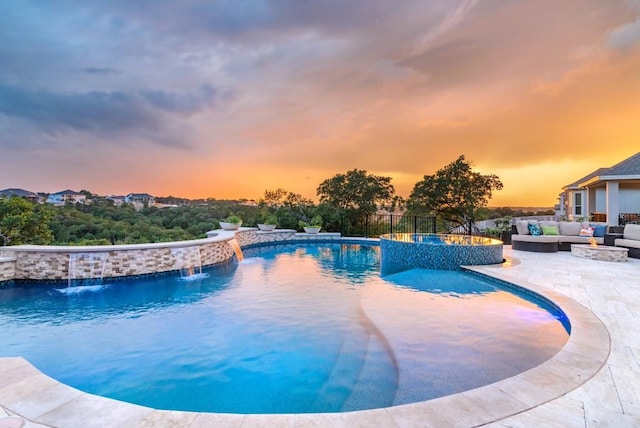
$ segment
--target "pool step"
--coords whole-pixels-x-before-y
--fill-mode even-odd
[[[316,410],[326,412],[328,408],[336,412],[341,410],[345,402],[349,397],[361,373],[367,355],[370,338],[370,333],[362,328],[361,323],[354,323],[351,329],[345,336],[330,373],[326,381],[320,389],[311,410],[312,411]]]
[[[351,411],[365,409],[388,407],[393,405],[397,389],[399,378],[398,368],[396,363],[394,354],[385,337],[366,315],[362,310],[360,318],[363,328],[367,328],[369,339],[367,350],[361,370],[348,398],[342,406],[341,411]]]

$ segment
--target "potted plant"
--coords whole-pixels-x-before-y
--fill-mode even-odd
[[[262,223],[258,223],[258,228],[262,231],[273,231],[277,226],[278,220],[276,216],[272,214],[269,214],[264,217],[264,219]]]
[[[487,229],[487,234],[495,237],[503,241],[504,245],[511,245],[511,231],[512,217],[508,216],[507,217],[497,218],[494,221],[495,227]]]
[[[323,224],[323,218],[319,215],[317,215],[308,221],[301,220],[298,225],[303,228],[306,233],[310,234],[314,234],[318,233],[321,229]]]
[[[221,228],[225,230],[234,230],[238,229],[241,225],[242,224],[242,220],[239,216],[232,214],[231,214],[223,221],[219,222]]]

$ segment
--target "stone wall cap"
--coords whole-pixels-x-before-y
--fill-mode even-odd
[[[66,246],[44,245],[29,245],[11,246],[9,251],[20,252],[56,252],[77,253],[100,252],[123,251],[139,250],[163,248],[178,248],[204,245],[217,242],[228,241],[234,238],[235,234],[231,231],[222,231],[218,234],[207,238],[193,240],[135,244],[109,245],[95,246]]]

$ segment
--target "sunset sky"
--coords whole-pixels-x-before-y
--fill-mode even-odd
[[[553,206],[562,187],[600,167],[610,166],[640,151],[640,0],[218,0],[106,0],[82,1],[0,0],[0,189],[15,187],[44,192],[86,189],[102,195],[146,192],[159,196],[259,199],[266,189],[282,188],[315,199],[315,189],[321,181],[354,168],[390,177],[399,195],[408,196],[415,183],[464,154],[479,172],[499,175],[505,187],[490,201],[493,206]]]

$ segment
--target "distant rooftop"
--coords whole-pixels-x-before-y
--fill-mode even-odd
[[[36,198],[36,200],[39,196],[36,193],[26,190],[18,188],[6,188],[8,189],[0,190],[0,196],[5,197],[9,197],[16,196],[26,198]]]
[[[59,192],[54,193],[57,195],[79,195],[82,193],[74,191],[68,189],[63,191]]]

